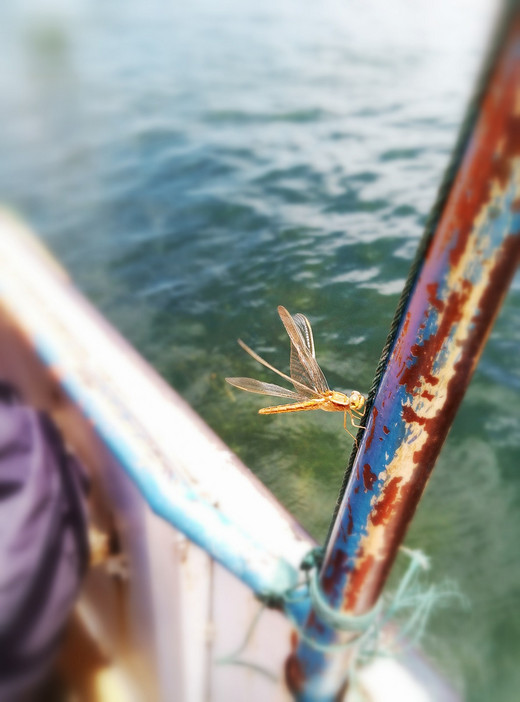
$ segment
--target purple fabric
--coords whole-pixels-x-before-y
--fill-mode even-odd
[[[86,474],[76,459],[66,452],[60,434],[48,416],[18,403],[15,394],[8,386],[0,383],[0,702],[13,702],[44,677],[52,661],[68,614],[75,601],[88,561],[88,547],[85,499],[87,488]]]

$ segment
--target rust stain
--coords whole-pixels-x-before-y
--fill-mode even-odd
[[[367,608],[374,605],[386,581],[393,562],[393,557],[403,540],[409,524],[411,521],[418,503],[418,499],[426,483],[428,476],[417,475],[417,482],[407,483],[401,486],[399,502],[394,504],[394,510],[389,509],[392,524],[386,527],[386,537],[384,545],[384,553],[375,565],[370,586],[370,593],[368,597],[365,590],[364,596],[367,601]]]
[[[365,463],[363,467],[363,480],[365,491],[372,491],[374,483],[377,481],[377,475],[371,471],[371,467],[369,463]]]
[[[326,627],[322,621],[318,617],[317,613],[313,609],[309,615],[306,626],[311,629],[313,629],[320,634],[322,634],[326,631]]]
[[[405,320],[403,325],[402,334],[405,335],[407,334],[410,322],[411,314],[408,312],[405,317]]]
[[[357,462],[356,467],[356,486],[354,489],[354,493],[357,494],[358,494],[359,490],[360,476],[360,471],[359,462]]]
[[[392,356],[396,359],[396,363],[402,365],[403,371],[405,367],[405,359],[402,358],[404,339],[408,333],[411,317],[410,311],[407,311],[403,324],[402,328],[398,335],[395,348],[392,354]]]
[[[444,311],[445,304],[442,300],[437,297],[438,288],[439,286],[438,282],[432,282],[434,283],[427,284],[426,287],[428,294],[428,301],[430,304],[432,306],[440,312]]]
[[[505,187],[511,176],[512,159],[516,156],[520,154],[520,116],[512,114],[507,115],[507,125],[505,129],[505,137],[502,149],[496,154],[492,161],[493,169],[493,174],[497,179],[501,187]]]
[[[400,384],[406,386],[407,393],[414,394],[415,388],[420,386],[423,381],[435,386],[440,380],[433,373],[433,365],[451,331],[452,327],[461,320],[463,308],[469,296],[472,286],[470,281],[462,280],[460,290],[455,290],[449,294],[443,313],[439,315],[439,322],[437,330],[420,345],[415,343],[411,348],[411,353],[417,360],[404,370],[400,379]]]
[[[411,406],[406,405],[402,407],[402,415],[404,420],[409,423],[417,423],[423,426],[427,424],[431,420],[426,417],[422,417],[415,412]]]
[[[503,188],[511,176],[512,159],[520,154],[520,117],[514,114],[517,88],[520,81],[520,69],[518,61],[508,61],[501,58],[489,85],[501,85],[503,90],[488,90],[481,105],[479,120],[473,139],[479,147],[471,152],[469,164],[459,172],[458,181],[472,187],[466,188],[465,197],[456,186],[450,197],[455,205],[447,207],[446,232],[455,232],[456,240],[450,251],[450,261],[453,266],[457,265],[463,253],[477,215],[483,204],[489,201],[493,181]],[[515,22],[511,32],[519,32],[518,22]]]
[[[346,575],[350,570],[348,554],[340,549],[336,549],[333,554],[330,562],[322,573],[320,581],[323,592],[332,600],[335,593],[335,588],[339,587],[344,575]]]
[[[359,596],[360,591],[365,583],[367,575],[372,570],[375,559],[373,555],[369,555],[364,557],[362,548],[357,557],[357,564],[350,577],[349,582],[349,587],[343,602],[343,609],[347,611],[353,611]]]
[[[470,380],[491,327],[500,307],[500,300],[504,297],[510,282],[520,261],[520,237],[510,234],[505,240],[491,273],[489,283],[485,289],[479,303],[479,313],[472,318],[473,325],[463,346],[461,357],[454,366],[454,373],[447,386],[446,400],[442,412],[431,418],[429,428],[438,437],[438,441],[428,442],[419,450],[414,453],[414,462],[421,467],[421,473],[429,474]]]
[[[374,526],[385,524],[390,520],[400,489],[400,484],[404,478],[396,476],[389,481],[383,488],[382,492],[378,500],[374,506],[370,516],[370,520]]]
[[[295,630],[291,630],[290,639],[290,643],[291,651],[295,650],[298,644],[299,639],[298,638],[297,632]]]
[[[376,419],[378,415],[378,411],[376,407],[374,407],[372,411],[372,422],[370,432],[367,438],[366,443],[366,449],[368,450],[370,447],[373,440],[375,428],[375,425]],[[359,472],[358,474],[358,481],[359,479]]]
[[[421,396],[430,401],[434,399],[434,395],[430,393],[426,390],[424,390],[421,392]]]
[[[353,531],[353,521],[351,504],[349,502],[348,504],[348,518],[347,535],[351,535]]]
[[[350,681],[348,678],[341,686],[339,689],[337,694],[334,699],[334,702],[344,702],[348,690],[350,686]]]
[[[289,655],[285,663],[285,677],[287,686],[292,693],[296,695],[302,692],[304,688],[306,679],[305,676],[305,672],[302,664],[298,658],[296,652]]]

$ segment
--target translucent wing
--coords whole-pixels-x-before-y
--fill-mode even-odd
[[[226,381],[232,385],[238,388],[249,392],[278,397],[288,398],[296,400],[302,400],[302,394],[296,392],[277,385],[249,378],[238,377],[236,378],[226,378]]]
[[[315,397],[316,393],[313,389],[309,387],[304,383],[294,379],[281,372],[262,358],[241,340],[239,338],[238,342],[241,347],[258,362],[293,384],[299,393],[299,398],[301,399],[307,397]]]
[[[309,321],[307,317],[300,313],[296,313],[292,318],[294,322],[298,328],[304,340],[306,346],[311,355],[315,358],[315,350],[312,329]]]
[[[315,358],[314,344],[311,326],[307,318],[303,314],[298,314],[293,318],[284,307],[278,306],[278,312],[291,341],[291,355],[290,360],[291,378],[295,387],[302,385],[311,389],[314,395],[319,395],[329,390],[328,384]]]
[[[290,374],[293,381],[297,381],[307,385],[314,385],[314,378],[310,378],[309,374],[301,362],[300,357],[296,348],[291,340],[290,361]],[[297,313],[292,318],[300,333],[305,346],[312,357],[315,358],[315,353],[312,329],[309,320],[303,314]]]

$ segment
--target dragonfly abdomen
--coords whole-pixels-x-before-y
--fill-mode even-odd
[[[317,398],[300,402],[263,408],[259,410],[259,414],[270,414],[285,413],[320,409],[324,409],[324,403],[328,404],[327,400],[323,398]]]

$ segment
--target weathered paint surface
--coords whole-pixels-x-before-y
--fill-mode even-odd
[[[376,602],[467,386],[494,319],[518,263],[520,252],[520,20],[518,16],[497,59],[459,168],[408,304],[372,409],[332,536],[321,575],[321,587],[331,605],[350,613],[364,613]],[[288,682],[299,700],[334,700],[345,681],[346,655],[322,653],[301,642],[296,648],[287,666]],[[336,634],[311,613],[306,626],[306,634],[321,642],[335,642]]]

